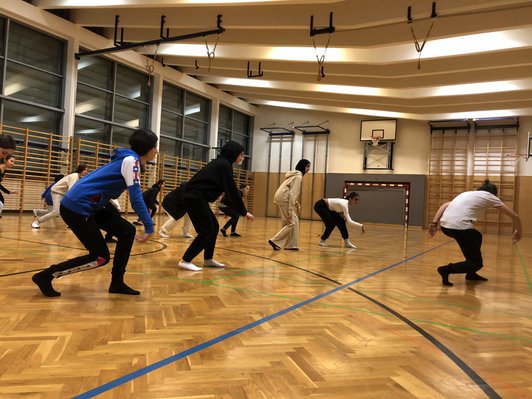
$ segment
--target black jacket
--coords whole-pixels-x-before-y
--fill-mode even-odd
[[[233,209],[240,214],[244,216],[247,214],[247,210],[242,199],[241,193],[237,187],[233,177],[233,173],[232,164],[243,151],[243,147],[238,142],[230,141],[221,148],[221,154],[196,173],[187,184],[185,190],[185,198],[203,199],[209,202],[214,202],[223,193],[227,195]]]

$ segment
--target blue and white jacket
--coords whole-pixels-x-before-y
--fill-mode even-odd
[[[127,187],[129,191],[129,197],[132,206],[144,225],[146,233],[154,233],[154,224],[147,209],[142,196],[142,191],[139,183],[141,160],[137,153],[129,149],[115,149],[115,153],[112,157],[110,163],[95,170],[76,183],[63,197],[61,204],[73,212],[86,216],[90,216],[104,207],[112,199],[118,198]]]

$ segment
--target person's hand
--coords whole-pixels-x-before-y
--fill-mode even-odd
[[[153,234],[154,233],[145,233],[141,236],[136,236],[135,238],[137,242],[142,243],[147,242],[149,239]]]
[[[247,220],[253,221],[254,220],[254,216],[251,213],[247,212],[246,216],[245,216]]]
[[[363,224],[361,227],[361,234],[365,234],[365,230]]]
[[[17,194],[20,192],[17,190],[10,190],[10,194]]]
[[[521,230],[518,229],[514,230],[514,231],[512,235],[512,241],[513,243],[517,243],[521,238],[522,237],[522,233]]]
[[[437,224],[430,223],[427,235],[431,238],[434,236],[437,230]]]

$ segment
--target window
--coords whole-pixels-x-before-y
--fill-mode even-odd
[[[0,116],[0,122],[6,125],[11,126],[55,133],[60,133],[63,113],[63,93],[64,79],[65,45],[63,41],[29,28],[7,19],[0,19],[0,63],[2,67],[0,71],[1,85],[3,89],[3,96],[0,100],[2,112]]]
[[[166,83],[163,84],[163,92],[160,131],[161,135],[159,152],[167,155],[202,161],[207,161],[209,146],[210,101],[195,94]]]
[[[252,117],[222,105],[221,104],[219,114],[218,137],[218,147],[222,147],[227,141],[232,140],[237,142],[243,145],[245,154],[249,155],[251,146],[251,140],[250,133],[251,129]],[[241,167],[244,169],[250,169],[251,163],[250,158],[246,157]]]
[[[85,56],[78,62],[78,82],[76,100],[76,114],[75,135],[91,141],[98,141],[123,147],[127,147],[129,137],[134,130],[140,127],[147,128],[149,124],[151,93],[148,82],[150,76],[101,57]]]

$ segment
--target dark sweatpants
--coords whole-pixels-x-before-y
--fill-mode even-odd
[[[229,207],[219,207],[220,210],[231,219],[223,226],[223,230],[227,230],[231,225],[231,232],[236,232],[236,227],[238,223],[240,216],[240,214],[236,211]]]
[[[61,205],[60,210],[61,217],[84,246],[90,253],[51,266],[50,271],[54,277],[57,277],[102,266],[106,264],[110,261],[110,255],[109,250],[104,238],[101,233],[100,229],[105,231],[118,239],[116,246],[112,272],[113,276],[122,276],[124,275],[134,241],[136,230],[134,226],[126,220],[122,218],[118,212],[109,211],[105,208],[88,217],[76,213]]]
[[[441,227],[442,232],[446,235],[456,240],[465,258],[464,261],[457,263],[450,263],[447,270],[452,274],[465,273],[469,275],[473,275],[484,266],[481,251],[482,239],[482,235],[477,229],[458,230]]]
[[[326,203],[322,198],[315,203],[314,208],[315,212],[320,216],[325,225],[325,230],[321,238],[323,240],[327,240],[336,226],[339,230],[344,240],[349,238],[349,234],[347,229],[345,220],[338,212],[332,211],[329,209]]]
[[[219,226],[217,219],[211,210],[209,204],[206,200],[187,197],[184,200],[186,211],[197,233],[197,235],[188,248],[182,258],[185,262],[190,262],[202,251],[204,251],[204,259],[212,259],[213,257]]]

